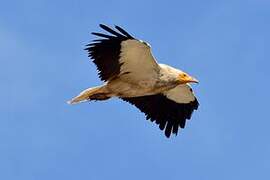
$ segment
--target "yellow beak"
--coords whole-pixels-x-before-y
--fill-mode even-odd
[[[199,81],[195,78],[191,77],[191,79],[187,81],[190,83],[199,83]]]
[[[198,83],[200,82],[196,79],[188,75],[184,75],[186,76],[180,76],[179,79],[180,77],[180,82],[183,83]]]

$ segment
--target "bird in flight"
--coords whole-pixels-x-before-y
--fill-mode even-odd
[[[115,31],[106,25],[100,24],[101,28],[110,34],[106,34],[94,32],[92,34],[100,38],[88,44],[86,48],[88,55],[94,62],[98,70],[100,79],[104,81],[104,85],[89,88],[81,92],[79,95],[68,101],[69,105],[87,101],[96,100],[106,100],[113,97],[117,97],[135,106],[146,115],[146,119],[156,123],[163,132],[164,129],[165,136],[169,138],[172,133],[177,135],[179,127],[184,128],[187,120],[191,118],[193,111],[198,109],[199,104],[189,84],[190,83],[198,83],[198,80],[186,73],[180,70],[164,64],[158,64],[151,51],[151,46],[147,43],[141,40],[136,39],[119,26],[115,26]]]

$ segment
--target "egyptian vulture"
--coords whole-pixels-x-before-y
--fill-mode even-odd
[[[86,101],[97,100],[106,100],[112,97],[117,97],[135,106],[146,115],[146,119],[156,123],[162,131],[163,129],[166,137],[170,137],[171,133],[177,135],[179,127],[184,128],[187,120],[191,118],[193,111],[198,109],[199,104],[188,83],[198,83],[197,80],[186,73],[180,70],[164,64],[158,64],[151,52],[151,46],[147,43],[141,40],[136,39],[119,26],[115,26],[116,31],[107,26],[100,24],[101,28],[111,34],[106,34],[94,32],[92,34],[101,38],[93,40],[86,48],[88,55],[93,61],[97,67],[99,76],[105,83],[100,86],[88,88],[72,99],[67,103],[74,104]]]

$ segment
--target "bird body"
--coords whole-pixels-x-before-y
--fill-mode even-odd
[[[85,101],[96,100],[106,100],[112,97],[117,97],[134,105],[146,114],[146,118],[156,122],[159,126],[161,130],[165,129],[165,135],[169,138],[171,133],[177,134],[179,127],[184,128],[186,119],[190,119],[193,110],[197,109],[199,104],[188,83],[199,82],[185,72],[164,64],[158,64],[151,52],[151,48],[149,44],[135,38],[118,26],[115,26],[119,33],[106,26],[102,24],[99,26],[113,35],[109,35],[98,33],[91,33],[104,39],[97,39],[92,43],[88,44],[86,49],[96,65],[99,71],[100,78],[106,82],[102,85],[84,90],[80,94],[69,101],[70,105]]]

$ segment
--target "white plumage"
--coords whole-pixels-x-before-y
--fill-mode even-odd
[[[96,65],[99,71],[100,78],[105,81],[104,85],[85,90],[68,102],[71,104],[93,100],[105,100],[114,97],[118,97],[134,105],[146,114],[146,118],[158,124],[160,129],[165,131],[165,136],[170,137],[171,133],[177,134],[179,127],[184,128],[187,119],[190,119],[192,112],[198,108],[199,104],[188,83],[199,82],[184,72],[164,64],[158,64],[152,54],[150,45],[133,37],[124,30],[118,26],[114,26],[119,32],[115,31],[108,27],[102,24],[99,26],[113,35],[108,35],[100,33],[91,33],[97,36],[102,37],[102,39],[98,39],[88,45],[86,49]]]
[[[177,103],[192,103],[190,102],[195,101],[195,97],[191,90],[191,87],[187,84],[177,85],[176,87],[164,92],[164,94],[167,98],[176,102]]]
[[[157,63],[152,55],[150,47],[137,40],[131,39],[133,40],[127,40],[122,42],[121,44],[120,63],[123,63],[120,69],[120,74],[127,72],[132,72],[121,77],[121,79],[133,82],[144,81],[153,81],[153,80],[158,78],[158,74],[159,68]]]

